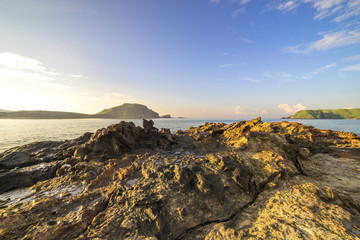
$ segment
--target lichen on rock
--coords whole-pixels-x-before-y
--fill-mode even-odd
[[[143,127],[137,127],[132,123],[122,122],[69,141],[36,143],[8,150],[0,155],[1,170],[0,175],[0,239],[7,239],[222,239],[360,239],[360,198],[359,153],[360,139],[352,134],[326,130],[320,130],[297,123],[266,123],[259,118],[251,121],[243,121],[233,124],[209,123],[173,134],[167,129],[159,130],[153,127],[153,122],[144,120]]]

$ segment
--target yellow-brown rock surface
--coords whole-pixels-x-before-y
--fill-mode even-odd
[[[0,220],[0,239],[215,239],[360,239],[360,139],[355,134],[316,129],[297,123],[268,123],[256,119],[227,125],[210,123],[173,134],[166,130],[158,131],[151,121],[144,121],[144,128],[137,127],[131,123],[122,122],[70,141],[35,143],[12,149],[0,154]]]

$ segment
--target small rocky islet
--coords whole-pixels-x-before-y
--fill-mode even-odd
[[[130,122],[122,122],[72,140],[38,142],[10,149],[0,154],[0,239],[145,239],[150,240],[179,239],[360,239],[360,138],[352,133],[318,129],[293,122],[267,123],[258,118],[251,121],[243,121],[231,124],[209,123],[173,134],[167,129],[157,130],[152,121],[143,120],[143,127],[139,127]]]

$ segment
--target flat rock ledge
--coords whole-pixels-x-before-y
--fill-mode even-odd
[[[0,154],[0,239],[126,239],[131,240],[196,239],[360,239],[360,138],[351,133],[317,129],[292,122],[267,123],[258,118],[251,121],[243,121],[232,124],[209,123],[173,134],[167,129],[158,130],[152,121],[143,120],[143,128],[128,122],[122,122],[72,140],[53,142],[38,142],[10,149]]]

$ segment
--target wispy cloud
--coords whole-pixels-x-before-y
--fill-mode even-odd
[[[351,17],[360,15],[360,0],[287,0],[285,1],[280,1],[280,3],[276,2],[271,2],[267,7],[267,9],[274,9],[286,12],[293,10],[297,8],[303,4],[311,4],[315,10],[314,19],[320,20],[329,17],[333,17],[333,22],[341,22]]]
[[[234,53],[233,53],[224,52],[219,55],[224,56],[229,56],[234,57],[238,55]]]
[[[281,11],[289,11],[293,10],[299,6],[300,4],[299,2],[295,0],[290,0],[292,1],[287,1],[279,4],[276,8]]]
[[[55,81],[55,78],[46,74],[42,73],[33,72],[17,70],[6,68],[1,68],[0,66],[0,78],[3,79],[19,79],[24,80],[30,82],[44,82]]]
[[[240,0],[239,3],[241,5],[243,5],[247,4],[252,0]]]
[[[20,54],[4,52],[5,53],[0,53],[0,78],[8,81],[17,82],[29,82],[45,88],[60,90],[64,90],[72,88],[72,87],[62,83],[64,78],[70,79],[75,79],[80,77],[85,78],[84,76],[80,75],[63,74],[59,73],[52,69],[48,69],[44,64],[37,60],[29,57],[20,55]]]
[[[239,15],[247,13],[246,12],[246,5],[252,0],[229,0],[225,1],[219,0],[211,0],[209,1],[215,4],[221,4],[222,2],[226,2],[230,3],[234,5],[237,5],[237,9],[236,7],[231,13],[232,16],[235,17]]]
[[[337,13],[345,7],[343,4],[346,1],[344,0],[305,0],[305,2],[310,2],[316,10],[316,12],[314,18],[315,19],[322,19],[333,15]]]
[[[357,65],[354,65],[346,67],[340,69],[340,71],[360,71],[360,64],[355,64]]]
[[[283,72],[279,74],[280,76],[281,81],[288,82],[295,82],[297,80],[296,77],[295,78],[292,74],[285,72]]]
[[[88,79],[88,77],[78,74],[69,74],[70,77],[77,79]]]
[[[305,54],[320,51],[325,51],[330,49],[352,45],[356,44],[360,44],[360,35],[359,22],[356,18],[360,16],[360,0],[273,0],[265,7],[265,11],[276,10],[295,13],[297,8],[305,4],[310,5],[315,11],[313,17],[316,20],[322,20],[329,17],[333,23],[338,23],[341,29],[339,32],[339,28],[335,28],[333,31],[325,33],[318,33],[322,37],[318,40],[313,42],[303,43],[292,46],[284,47],[283,51],[287,53],[300,53]]]
[[[20,70],[29,70],[39,72],[45,71],[46,69],[42,64],[42,63],[34,59],[20,55],[15,53],[10,53],[6,52],[4,53],[0,53],[0,66],[5,67],[9,69]]]
[[[348,61],[356,61],[360,60],[360,55],[353,55],[355,56],[350,56],[343,59],[343,60]]]
[[[241,39],[244,43],[248,43],[249,44],[255,42],[253,40],[246,38],[241,38]]]
[[[233,114],[240,115],[264,115],[268,114],[267,110],[263,109],[253,108],[246,108],[239,106],[237,106],[233,108]]]
[[[221,68],[229,68],[233,67],[242,66],[245,64],[243,63],[231,63],[229,64],[221,64],[216,67]]]
[[[238,8],[238,9],[233,11],[232,14],[233,17],[235,17],[241,14],[247,13],[246,12],[245,7],[240,7],[242,8]]]
[[[241,78],[242,80],[251,82],[258,83],[261,81],[253,78],[243,77],[245,78]]]
[[[293,53],[309,53],[315,51],[322,51],[338,47],[351,45],[356,44],[360,44],[360,32],[359,30],[355,30],[349,31],[343,30],[341,31],[335,32],[333,33],[323,34],[321,39],[311,43],[302,44],[283,48],[284,52]]]
[[[273,74],[269,73],[263,73],[263,77],[264,76],[268,78],[273,78],[274,77]]]
[[[264,76],[268,78],[275,79],[279,80],[283,82],[294,82],[301,78],[294,76],[291,74],[287,72],[275,73],[270,73],[266,72],[268,73],[263,73],[263,77]]]
[[[322,73],[329,69],[333,68],[337,66],[337,63],[331,63],[318,68],[310,73],[305,73],[301,75],[297,75],[286,72],[268,73],[270,72],[263,73],[263,76],[267,77],[267,78],[279,80],[283,82],[294,82],[302,80],[310,79],[314,78],[314,76]]]
[[[287,114],[291,114],[301,110],[305,110],[306,108],[303,104],[299,103],[298,104],[291,106],[288,104],[280,104],[279,103],[278,108],[284,110]]]
[[[323,71],[327,69],[333,68],[334,67],[338,65],[336,63],[332,63],[327,65],[326,65],[317,69],[317,70],[312,73],[314,74],[318,74]]]
[[[309,2],[313,4],[314,8],[315,8],[319,11],[326,9],[329,9],[339,5],[340,4],[341,4],[347,1],[345,0],[306,0],[303,2]]]
[[[219,67],[217,68],[227,68],[232,67],[235,65],[233,64],[222,64],[217,66]]]
[[[338,16],[333,20],[336,22],[341,22],[352,17],[356,16],[360,16],[360,1],[358,0],[351,0],[344,6],[343,6],[342,10]]]
[[[109,96],[113,98],[127,99],[130,100],[138,100],[136,99],[132,96],[117,92],[111,92],[113,93],[108,93],[108,97]]]

